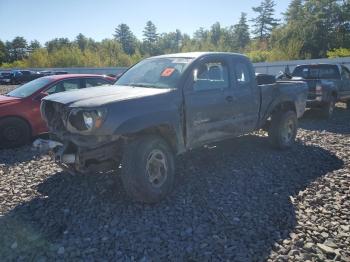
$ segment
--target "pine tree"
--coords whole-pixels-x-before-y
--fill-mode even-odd
[[[39,41],[37,40],[32,40],[29,45],[28,48],[28,50],[33,51],[37,49],[41,48],[41,45]]]
[[[78,34],[75,41],[77,44],[80,50],[83,51],[85,50],[88,44],[88,39],[81,33],[79,34]]]
[[[287,11],[284,13],[283,14],[287,23],[290,22],[292,22],[300,20],[303,18],[303,4],[302,0],[292,0],[288,7]]]
[[[159,35],[157,33],[157,29],[155,25],[154,25],[152,21],[148,21],[146,24],[146,26],[143,32],[144,40],[145,42],[154,43],[158,40]]]
[[[202,27],[201,27],[196,31],[194,33],[194,39],[198,41],[206,41],[208,37],[208,33],[209,34],[207,30],[206,30]]]
[[[13,59],[16,60],[21,60],[26,57],[27,53],[27,41],[22,37],[17,36],[17,37],[14,38],[12,42],[12,49]]]
[[[1,64],[5,62],[6,54],[6,48],[5,43],[0,40],[0,67],[1,65]]]
[[[215,45],[217,45],[220,40],[221,36],[221,26],[219,22],[216,22],[216,23],[212,25],[211,30],[211,43]]]
[[[250,41],[249,25],[247,23],[247,14],[245,13],[241,13],[241,16],[239,21],[238,24],[237,24],[233,26],[234,44],[239,50],[243,50],[248,44]]]
[[[274,18],[275,9],[274,8],[276,4],[273,0],[263,0],[265,1],[261,2],[260,6],[252,8],[254,12],[258,13],[257,17],[251,20],[254,24],[253,27],[255,28],[253,32],[260,40],[263,40],[269,38],[274,27],[275,28],[278,24],[279,20]]]
[[[120,24],[115,30],[115,34],[114,36],[117,41],[121,44],[123,49],[126,54],[131,55],[135,53],[136,42],[136,38],[131,31],[128,25],[124,24]]]

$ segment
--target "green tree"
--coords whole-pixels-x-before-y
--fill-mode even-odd
[[[115,34],[114,36],[117,41],[121,44],[123,49],[126,54],[131,55],[135,53],[136,39],[136,38],[132,32],[131,31],[128,25],[124,24],[120,24],[115,30]]]
[[[1,65],[1,64],[5,62],[6,54],[6,47],[4,42],[0,40],[0,67]]]
[[[304,14],[303,25],[302,29],[306,40],[303,50],[305,52],[310,53],[312,59],[313,58],[326,57],[327,50],[333,49],[337,47],[336,41],[338,33],[335,30],[335,26],[338,22],[339,9],[339,1],[333,0],[307,0],[304,5]]]
[[[156,55],[160,53],[157,43],[159,37],[156,26],[151,22],[153,21],[148,21],[143,32],[144,39],[143,40],[143,50],[147,53],[151,55],[151,56]]]
[[[68,48],[72,46],[72,45],[69,39],[67,38],[56,38],[54,39],[49,41],[45,43],[45,45],[49,53],[50,53],[56,50],[63,48]]]
[[[39,41],[38,40],[34,40],[32,41],[31,41],[28,47],[28,51],[31,52],[35,51],[37,49],[41,48],[41,45]]]
[[[27,65],[30,67],[49,67],[51,66],[50,62],[49,55],[46,48],[37,48],[39,49],[35,49],[29,56],[27,60]]]
[[[250,40],[249,26],[247,22],[247,14],[245,13],[241,13],[241,16],[239,21],[238,24],[234,25],[233,28],[234,44],[237,49],[241,51],[245,49],[248,44],[249,44]]]
[[[62,47],[62,48],[54,50],[50,55],[50,65],[53,67],[79,67],[84,66],[84,57],[82,52],[81,51],[78,47]]]
[[[75,41],[75,42],[81,51],[84,51],[87,47],[88,43],[88,39],[81,33],[79,33],[76,38]]]
[[[154,25],[152,21],[148,21],[146,24],[145,28],[143,32],[144,39],[143,39],[145,42],[154,43],[158,40],[158,35],[156,26]]]
[[[327,57],[330,58],[346,57],[350,57],[350,49],[342,48],[337,49],[331,50],[327,52]]]
[[[288,7],[287,11],[283,13],[284,16],[287,23],[297,21],[302,19],[303,18],[302,13],[303,15],[303,1],[301,0],[292,0]]]
[[[256,7],[252,7],[253,11],[257,13],[257,17],[251,20],[254,22],[253,28],[254,26],[253,34],[254,34],[261,40],[263,40],[269,38],[273,29],[278,25],[279,20],[274,18],[275,9],[274,8],[276,4],[273,0],[265,0],[261,2],[260,6]]]
[[[177,28],[175,32],[164,33],[162,34],[161,35],[159,39],[159,47],[162,53],[169,53],[180,52],[183,44],[182,42],[183,38],[183,36],[180,30],[178,29]]]
[[[16,36],[12,41],[12,48],[11,52],[13,57],[13,60],[20,60],[24,59],[27,55],[27,41],[23,38],[25,37]]]
[[[220,39],[222,35],[222,33],[221,26],[219,22],[217,22],[211,26],[211,32],[210,30],[211,36],[211,43],[215,45],[217,45],[220,40]]]
[[[201,27],[196,31],[194,33],[194,39],[197,41],[202,42],[207,41],[209,33],[207,29],[206,31],[203,27]]]

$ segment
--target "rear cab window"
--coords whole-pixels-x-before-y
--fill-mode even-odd
[[[309,66],[300,66],[295,68],[292,75],[294,77],[300,77],[306,79],[340,79],[340,75],[338,67],[335,65],[317,65],[315,66],[311,65]]]

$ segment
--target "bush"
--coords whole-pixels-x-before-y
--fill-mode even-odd
[[[348,57],[350,57],[350,49],[342,48],[338,48],[340,49],[334,49],[327,52],[327,57],[330,58]]]

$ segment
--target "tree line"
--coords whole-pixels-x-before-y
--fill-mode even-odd
[[[79,33],[72,42],[67,38],[57,38],[46,42],[43,47],[36,39],[28,43],[24,38],[19,36],[10,41],[4,42],[0,40],[0,67],[60,67],[83,66],[97,67],[106,66],[130,66],[145,57],[169,53],[197,51],[217,51],[238,52],[246,54],[255,62],[350,56],[350,0],[292,0],[284,13],[282,20],[276,19],[275,10],[275,0],[263,0],[259,6],[252,8],[256,15],[249,19],[245,13],[241,13],[240,19],[236,24],[226,27],[217,22],[207,29],[201,27],[191,36],[182,32],[178,29],[173,32],[159,33],[155,24],[151,21],[147,22],[143,31],[143,39],[139,41],[127,24],[122,23],[117,26],[112,38],[106,39],[98,42]],[[248,23],[251,22],[251,29]]]

